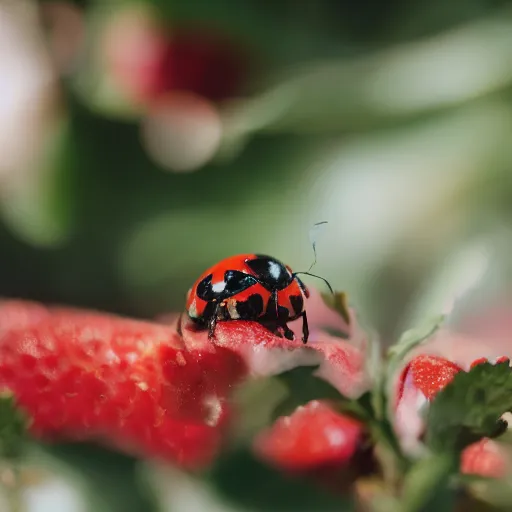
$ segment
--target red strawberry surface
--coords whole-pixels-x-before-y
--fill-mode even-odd
[[[230,394],[235,385],[250,375],[272,375],[303,364],[317,363],[337,376],[338,381],[346,381],[352,391],[358,392],[364,382],[361,351],[340,339],[312,341],[311,346],[277,337],[255,322],[219,322],[214,340],[209,340],[206,332],[184,326],[182,338],[174,326],[135,320],[100,313],[56,307],[46,307],[36,303],[0,300],[0,387],[10,391],[32,419],[31,430],[35,436],[48,440],[98,440],[138,455],[163,458],[186,468],[196,468],[209,464],[217,453],[234,416],[229,400]]]
[[[357,420],[338,413],[325,403],[317,401],[313,401],[298,408],[292,415],[278,419],[273,426],[259,435],[255,441],[255,452],[263,459],[279,467],[291,470],[307,470],[323,466],[348,463],[357,450],[364,426]]]
[[[307,307],[310,327],[310,339],[305,346],[301,341],[301,320],[290,323],[290,327],[295,333],[296,339],[292,341],[276,336],[260,324],[248,321],[218,322],[213,342],[217,350],[221,347],[240,356],[245,363],[251,376],[259,377],[275,375],[299,366],[310,365],[319,365],[316,375],[332,385],[347,397],[357,397],[370,387],[370,379],[366,372],[364,352],[367,339],[351,310],[351,324],[347,325],[338,313],[326,306],[318,292],[311,288]],[[211,350],[212,346],[202,332],[197,332],[192,324],[185,319],[183,325],[183,340],[187,349],[193,352],[199,350],[203,352]],[[329,335],[323,330],[328,327],[348,333],[348,340]]]
[[[465,474],[470,474],[493,478],[503,478],[509,470],[509,467],[506,455],[500,448],[498,444],[490,439],[483,439],[465,448],[461,457],[461,472]]]
[[[462,368],[447,359],[433,355],[417,355],[405,367],[398,380],[395,417],[395,429],[399,437],[402,447],[407,453],[416,454],[421,450],[420,438],[424,430],[424,415],[422,411],[441,389],[447,385]]]
[[[115,317],[111,315],[57,308],[48,309],[33,303],[7,301],[0,304],[0,384],[14,393],[20,405],[28,411],[33,420],[32,431],[38,437],[77,440],[98,438],[146,455],[163,457],[186,467],[194,467],[208,462],[216,451],[228,414],[225,398],[225,390],[244,373],[244,364],[234,354],[221,350],[207,353],[187,351],[174,329],[161,325]]]
[[[463,370],[458,365],[444,358],[432,355],[421,355],[414,358],[405,369],[401,378],[401,387],[398,398],[400,399],[403,393],[404,382],[410,377],[411,384],[417,389],[421,391],[426,398],[430,400],[452,380],[456,374]]]

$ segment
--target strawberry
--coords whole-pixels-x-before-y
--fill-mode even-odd
[[[432,355],[421,355],[414,358],[404,370],[401,377],[401,387],[399,393],[398,400],[402,397],[404,390],[404,386],[408,377],[410,377],[410,384],[422,392],[426,399],[430,400],[442,389],[449,383],[458,372],[463,370],[458,365],[444,358]]]
[[[364,352],[346,341],[319,331],[316,334],[316,338],[304,345],[298,337],[295,342],[276,336],[260,324],[248,321],[238,321],[234,322],[218,322],[213,343],[217,349],[222,348],[238,355],[245,363],[251,376],[262,377],[275,375],[299,366],[319,365],[316,375],[328,382],[345,396],[356,397],[369,388],[369,379],[365,370]],[[203,332],[196,332],[193,326],[185,322],[183,326],[183,340],[188,350],[193,351],[199,350],[206,352],[211,344],[205,337]]]
[[[259,434],[255,441],[254,448],[259,457],[279,467],[289,470],[307,470],[322,466],[335,464],[344,465],[353,457],[359,445],[363,430],[362,422],[335,412],[326,402],[312,401],[307,404],[298,408],[292,415],[278,419],[273,426]]]
[[[400,375],[396,413],[395,426],[400,438],[402,446],[406,451],[414,452],[418,447],[418,442],[425,428],[424,419],[421,409],[428,406],[429,404],[442,389],[452,381],[456,374],[464,370],[460,366],[442,357],[431,355],[419,355],[412,359]],[[498,452],[497,447],[492,441],[482,440],[466,448],[462,454],[461,463],[461,472],[479,474],[485,476],[491,476],[504,473],[504,455]],[[468,365],[470,369],[480,364],[488,362],[488,358],[480,357]],[[494,362],[501,363],[510,361],[507,357],[499,357]]]
[[[490,439],[483,439],[468,446],[463,452],[461,458],[461,472],[465,474],[472,474],[492,478],[503,478],[507,473],[509,469],[507,459],[504,453],[500,449],[498,444]]]
[[[167,326],[121,318],[111,315],[57,308],[46,308],[32,303],[13,301],[0,302],[0,386],[13,392],[20,406],[28,412],[33,420],[31,430],[35,436],[46,439],[69,439],[74,440],[99,439],[138,454],[162,457],[185,467],[197,467],[208,463],[216,452],[229,415],[225,395],[230,386],[245,374],[245,366],[233,352],[213,347],[209,352],[187,351],[175,329]]]
[[[209,340],[206,332],[185,326],[180,337],[175,324],[167,325],[118,317],[113,315],[58,307],[46,307],[36,303],[0,300],[0,387],[13,393],[18,403],[32,417],[31,431],[35,437],[47,440],[97,440],[141,456],[162,458],[186,468],[196,468],[209,464],[217,452],[233,415],[229,401],[231,391],[236,384],[249,375],[273,375],[303,364],[320,364],[319,376],[345,387],[347,391],[360,392],[364,379],[362,352],[341,339],[321,335],[308,346],[277,337],[256,322],[219,322],[214,340]]]
[[[447,359],[432,355],[420,355],[413,358],[401,373],[398,384],[395,419],[395,428],[399,436],[402,448],[409,453],[416,453],[420,448],[419,440],[424,430],[424,418],[422,411],[441,389],[447,385],[462,368]]]

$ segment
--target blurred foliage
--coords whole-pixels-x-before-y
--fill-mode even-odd
[[[0,457],[9,459],[19,457],[22,452],[25,438],[28,421],[23,412],[17,408],[13,395],[5,392],[0,398]]]
[[[53,68],[59,101],[38,133],[44,146],[38,157],[19,168],[4,166],[12,123],[5,115],[0,157],[0,295],[90,307],[144,317],[182,308],[185,291],[202,270],[221,258],[237,252],[271,253],[298,269],[307,268],[313,258],[307,235],[314,221],[329,220],[329,227],[319,244],[317,272],[346,293],[389,345],[401,328],[438,313],[454,297],[460,298],[465,315],[502,295],[512,281],[510,274],[512,166],[512,6],[505,0],[395,1],[287,0],[186,0],[144,0],[171,29],[195,25],[229,34],[252,55],[246,83],[239,96],[216,106],[223,133],[218,153],[193,172],[175,173],[157,164],[144,145],[140,126],[146,115],[115,87],[101,58],[103,35],[109,21],[137,2],[126,0],[76,0],[86,40],[73,55],[66,72]],[[98,485],[123,497],[122,510],[150,510],[148,503],[132,495],[133,462],[102,458],[100,451],[76,455]],[[226,493],[249,491],[263,508],[266,494],[253,484],[263,478],[253,460],[246,463],[255,474],[245,482],[232,480],[232,465],[221,470]],[[71,46],[65,18],[44,28],[47,41],[58,34],[61,47]],[[5,87],[20,88],[3,60],[0,53],[0,74]],[[281,497],[283,483],[271,477],[268,492]],[[33,132],[18,137],[27,149],[35,143]],[[42,31],[38,18],[27,15],[34,31]],[[41,9],[56,2],[39,2]]]
[[[233,501],[242,505],[243,509],[255,511],[263,510],[288,511],[350,511],[354,510],[354,505],[350,500],[319,488],[308,479],[297,480],[284,474],[280,471],[270,469],[258,461],[248,451],[239,451],[232,453],[228,453],[219,460],[209,475],[218,491],[229,501]],[[244,471],[243,478],[239,477],[240,468]]]

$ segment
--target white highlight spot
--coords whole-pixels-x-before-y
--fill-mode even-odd
[[[281,266],[278,264],[274,262],[269,262],[269,272],[272,277],[277,280],[280,277],[281,273]]]
[[[222,405],[217,395],[210,395],[204,398],[203,404],[208,412],[207,416],[204,421],[208,425],[213,427],[217,425],[221,415],[222,409]]]
[[[136,362],[138,358],[138,354],[135,352],[131,352],[126,355],[126,360],[130,363],[132,364]]]
[[[194,299],[191,304],[189,308],[188,313],[191,318],[197,318],[198,316],[196,302],[196,300]]]
[[[212,290],[216,293],[218,293],[223,292],[226,286],[226,285],[225,281],[222,281],[212,284]]]
[[[341,446],[346,443],[346,437],[343,432],[342,432],[337,429],[327,429],[324,431],[327,436],[330,445],[334,447]]]

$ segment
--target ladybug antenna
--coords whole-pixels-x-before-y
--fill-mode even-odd
[[[301,274],[306,275],[317,278],[325,282],[329,289],[334,296],[334,292],[329,282],[324,278],[314,274],[310,273],[311,269],[315,266],[317,262],[316,245],[317,236],[320,230],[322,230],[324,225],[328,223],[327,221],[322,221],[314,224],[312,228],[309,233],[309,236],[313,251],[314,255],[314,260],[308,270],[304,272],[297,272],[292,275],[295,276]]]
[[[308,271],[304,272],[296,272],[291,275],[294,277],[300,274],[305,275],[306,275],[317,278],[323,281],[328,287],[331,293],[334,295],[335,293],[329,282],[324,278],[320,276],[313,274]]]
[[[317,261],[316,244],[317,240],[317,236],[323,228],[321,227],[328,223],[327,221],[321,221],[316,223],[315,223],[309,233],[309,236],[313,251],[314,255],[314,260],[307,271],[310,272],[312,268],[316,265]]]

